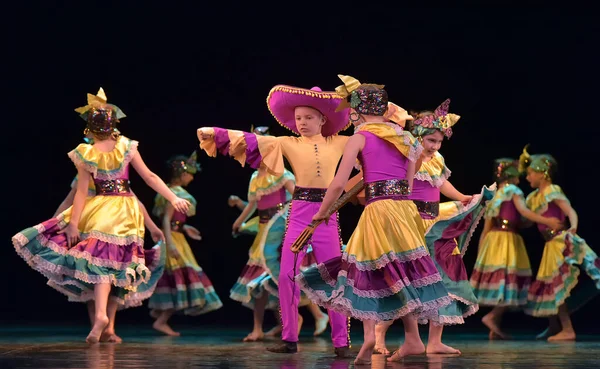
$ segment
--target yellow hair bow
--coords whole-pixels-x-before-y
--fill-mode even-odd
[[[83,114],[93,108],[102,108],[108,105],[116,109],[117,115],[117,119],[125,118],[123,117],[127,116],[117,107],[113,105],[107,104],[107,98],[103,88],[100,88],[97,94],[93,95],[89,93],[87,95],[87,100],[88,104],[82,107],[75,109],[76,113]]]
[[[394,122],[404,128],[407,120],[412,120],[414,119],[406,110],[391,102],[388,102],[388,109],[384,115],[384,118]]]
[[[527,151],[528,146],[529,148],[529,144],[527,144],[523,149],[522,153],[519,157],[519,161],[518,170],[520,173],[524,173],[527,169],[531,162],[531,157],[529,153]]]

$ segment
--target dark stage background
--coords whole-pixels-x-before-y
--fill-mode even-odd
[[[525,144],[531,143],[530,153],[552,152],[560,164],[559,183],[580,215],[579,233],[598,251],[594,230],[597,203],[592,185],[598,148],[597,88],[599,84],[597,42],[600,32],[596,16],[591,11],[536,7],[386,8],[346,12],[344,3],[335,4],[337,11],[300,10],[292,3],[288,12],[270,15],[252,5],[238,6],[226,3],[174,7],[166,3],[116,7],[88,2],[85,6],[50,5],[4,10],[10,31],[4,34],[4,66],[3,149],[5,204],[3,218],[0,278],[4,295],[0,315],[5,324],[35,322],[86,324],[85,306],[67,302],[65,297],[45,285],[45,279],[26,265],[14,251],[9,238],[22,229],[49,218],[66,195],[76,170],[65,154],[82,141],[84,123],[72,109],[86,104],[86,93],[95,93],[102,85],[109,99],[128,114],[119,127],[126,136],[140,141],[139,151],[150,168],[164,176],[164,161],[173,154],[189,154],[198,147],[196,127],[217,126],[249,130],[251,125],[270,125],[275,135],[289,134],[271,118],[264,101],[271,87],[278,83],[331,90],[340,84],[336,74],[349,74],[364,82],[385,84],[391,100],[408,109],[433,109],[446,98],[452,98],[451,111],[462,116],[453,136],[441,150],[453,172],[451,182],[464,193],[477,193],[484,184],[492,184],[492,159],[507,156],[517,157]],[[188,189],[198,200],[198,215],[189,221],[203,232],[203,242],[191,242],[198,261],[208,275],[224,303],[224,308],[205,316],[175,319],[175,324],[251,325],[251,312],[228,298],[228,292],[246,261],[252,237],[230,238],[230,227],[239,212],[225,205],[229,194],[245,195],[252,170],[222,156],[211,160],[203,152],[199,155],[203,170]],[[600,299],[595,299],[575,315],[574,322],[579,332],[592,332]],[[523,231],[535,274],[544,242],[533,228]],[[360,214],[360,207],[348,206],[341,211],[343,238],[347,241]],[[119,323],[151,323],[146,307],[119,313]],[[509,315],[511,327],[539,329],[545,322],[518,313]],[[131,176],[134,190],[149,208],[155,195],[135,173]],[[476,258],[478,231],[465,258],[469,273]],[[480,328],[479,315],[468,320],[467,327]],[[525,180],[521,187],[530,192]]]

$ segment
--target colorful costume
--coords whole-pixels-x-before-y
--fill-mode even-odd
[[[167,255],[165,271],[149,301],[149,308],[162,311],[173,309],[178,312],[193,316],[216,310],[222,307],[222,303],[215,291],[211,282],[197,262],[183,232],[188,217],[195,215],[197,202],[194,197],[181,186],[174,186],[169,188],[179,197],[187,200],[192,204],[186,214],[174,210],[171,222],[171,235],[173,243],[170,247],[175,247],[179,255]],[[153,215],[161,219],[164,215],[168,202],[163,196],[157,194],[153,211]],[[196,157],[195,153],[185,162],[177,162],[173,164],[181,164],[176,168],[192,173],[196,172]]]
[[[442,154],[437,153],[432,159],[423,163],[415,178],[412,194],[408,197],[415,203],[421,216],[428,250],[441,276],[445,287],[453,300],[451,304],[440,309],[437,324],[464,324],[464,318],[478,311],[478,302],[470,286],[463,259],[464,254],[470,241],[472,235],[484,211],[483,205],[486,199],[491,199],[493,191],[485,187],[480,195],[473,196],[469,204],[464,205],[459,201],[453,201],[440,203],[440,188],[449,176],[451,171],[446,167]]]
[[[144,253],[146,265],[151,272],[151,275],[147,282],[141,283],[137,288],[135,292],[130,292],[127,298],[122,305],[119,305],[119,309],[124,309],[134,307],[141,306],[144,300],[148,299],[154,292],[158,281],[163,275],[166,258],[166,247],[161,241],[148,250],[144,248]],[[88,187],[88,196],[92,197],[96,195],[96,189],[93,181],[90,181]],[[94,296],[89,294],[76,301],[85,302],[93,300]],[[75,188],[77,184],[78,177],[76,176],[72,182],[70,187]]]
[[[521,217],[513,201],[515,197],[524,198],[523,192],[514,184],[507,183],[497,191],[493,199],[488,204],[484,217],[491,220],[492,228],[483,238],[478,255],[470,281],[475,295],[481,305],[493,306],[522,307],[527,303],[527,296],[531,281],[532,273],[529,259],[523,239],[518,232],[518,226],[521,221]],[[498,166],[499,178],[505,180],[511,177],[518,177],[520,172],[515,168],[513,159],[499,160]]]
[[[116,141],[114,149],[109,152],[102,152],[92,145],[81,144],[68,154],[77,167],[89,173],[95,183],[96,195],[87,197],[78,223],[81,241],[72,247],[68,247],[65,234],[59,232],[67,226],[71,219],[72,207],[54,218],[20,232],[12,238],[16,251],[33,268],[47,277],[49,285],[67,295],[71,301],[86,301],[93,295],[95,283],[109,283],[113,286],[112,295],[120,304],[124,304],[142,283],[148,282],[152,272],[146,266],[146,257],[143,247],[144,228],[143,217],[136,198],[131,193],[128,179],[129,163],[136,154],[138,143],[118,134],[115,125],[124,115],[118,107],[108,104],[105,93],[101,88],[96,96],[88,94],[88,105],[76,110],[88,124],[88,130],[113,136]]]
[[[546,241],[542,258],[536,278],[529,289],[527,306],[524,312],[537,317],[546,317],[556,315],[560,306],[566,301],[570,305],[569,300],[580,300],[585,297],[579,296],[570,298],[572,290],[577,284],[581,267],[594,282],[596,289],[593,293],[597,294],[600,287],[600,260],[595,253],[581,237],[566,231],[554,231],[543,224],[537,224],[538,229]],[[566,221],[566,216],[554,201],[559,200],[568,201],[561,188],[557,185],[552,184],[541,190],[537,189],[528,195],[526,201],[527,207],[531,210],[546,217],[553,217]],[[544,172],[549,179],[556,162],[550,155],[529,155],[525,149],[520,159],[523,164],[532,168],[537,172]]]
[[[451,172],[446,166],[442,155],[438,151],[430,160],[423,162],[415,176],[412,193],[409,197],[416,205],[421,217],[422,226],[425,230],[426,245],[452,301],[449,305],[440,308],[433,321],[436,324],[464,324],[464,318],[475,313],[478,309],[478,304],[470,286],[462,257],[466,251],[472,235],[483,213],[483,202],[491,198],[494,190],[484,187],[480,195],[475,195],[468,204],[464,205],[459,201],[440,203],[440,189],[447,180]],[[449,139],[452,134],[452,128],[461,117],[448,112],[450,100],[448,98],[433,113],[414,120],[410,126],[414,136],[423,137],[439,131]],[[394,121],[398,119],[390,117]]]
[[[277,279],[279,275],[279,261],[281,250],[281,246],[285,230],[291,196],[284,187],[287,181],[296,182],[292,172],[285,170],[282,176],[267,175],[258,177],[258,171],[254,172],[251,178],[248,193],[248,201],[257,200],[259,219],[258,232],[249,251],[249,259],[240,276],[230,292],[230,297],[250,308],[254,308],[254,300],[267,290],[271,295],[267,304],[266,308],[276,310],[278,306]]]
[[[366,187],[366,206],[342,256],[334,258],[304,272],[295,278],[313,302],[361,320],[395,320],[410,314],[422,319],[433,318],[439,308],[449,304],[450,300],[441,278],[425,245],[423,223],[415,205],[408,197],[410,193],[406,177],[409,160],[414,162],[420,155],[422,148],[410,133],[405,131],[398,125],[384,122],[380,123],[368,122],[356,127],[355,134],[364,136],[364,146],[358,157],[363,169],[363,177]],[[387,95],[382,88],[363,90],[358,83],[354,90],[348,91],[351,98],[351,105],[358,113],[382,116],[387,109]],[[362,112],[359,106],[364,103],[371,106]]]
[[[405,131],[399,136],[392,127],[385,124],[369,123],[360,127],[357,133],[365,137],[365,146],[359,157],[363,170],[366,189],[367,204],[342,256],[327,261],[297,276],[297,280],[309,297],[318,304],[361,320],[368,319],[380,321],[397,319],[411,313],[421,318],[431,318],[439,307],[449,304],[450,300],[441,281],[441,277],[428,253],[423,236],[424,232],[416,206],[408,198],[408,186],[405,180],[407,157],[414,161],[419,155],[420,146],[408,147],[404,140],[411,135]]]
[[[333,178],[348,137],[335,135],[348,126],[348,111],[334,112],[340,99],[334,92],[322,92],[317,86],[309,90],[288,86],[278,85],[271,90],[266,101],[271,112],[280,124],[298,134],[295,121],[295,106],[307,106],[318,110],[328,118],[320,134],[310,137],[274,137],[218,128],[200,128],[198,134],[212,134],[212,139],[201,141],[201,146],[209,156],[215,156],[217,151],[224,155],[230,155],[242,163],[246,162],[256,169],[262,163],[272,175],[281,176],[284,172],[283,156],[287,158],[291,165],[298,184],[293,195],[283,247],[280,267],[279,292],[283,326],[282,339],[287,342],[298,342],[298,315],[297,310],[300,297],[300,289],[294,285],[293,279],[298,266],[294,264],[294,254],[289,247],[311,221],[313,216],[319,208],[327,187]],[[337,215],[333,213],[328,225],[323,225],[314,233],[312,246],[315,259],[321,262],[340,255],[341,243]],[[335,347],[348,347],[347,319],[339,313],[330,312],[333,343]]]

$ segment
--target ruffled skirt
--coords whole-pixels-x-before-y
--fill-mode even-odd
[[[378,200],[367,205],[341,257],[334,258],[300,273],[296,278],[297,282],[310,299],[324,307],[361,320],[369,319],[378,321],[395,320],[411,313],[420,320],[436,318],[439,309],[452,301],[428,252],[423,238],[424,230],[420,215],[412,201]]]

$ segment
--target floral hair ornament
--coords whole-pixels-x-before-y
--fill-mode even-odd
[[[446,138],[450,138],[453,134],[452,127],[457,123],[461,116],[449,112],[450,99],[446,99],[441,105],[436,108],[433,114],[428,114],[418,118],[413,121],[414,128],[412,133],[418,136],[430,135],[433,130],[438,130],[442,132]]]
[[[519,172],[525,172],[529,167],[536,172],[543,173],[546,179],[551,179],[553,175],[551,173],[556,171],[557,162],[552,156],[548,154],[544,154],[530,155],[527,150],[529,146],[529,144],[524,147],[524,148],[522,153],[519,158]]]
[[[201,167],[197,160],[197,153],[195,150],[190,156],[190,157],[185,160],[178,159],[179,157],[173,160],[169,161],[169,165],[174,176],[178,176],[186,172],[190,174],[195,174],[201,171]]]
[[[338,75],[344,84],[336,87],[336,93],[341,96],[343,100],[341,101],[336,110],[337,111],[349,108],[353,108],[357,112],[361,114],[377,116],[383,116],[386,112],[388,108],[388,97],[387,93],[384,89],[385,85],[369,84],[363,84],[352,76]]]
[[[495,160],[494,177],[497,182],[501,182],[509,179],[519,177],[521,173],[518,168],[519,168],[519,162],[511,158],[500,158]]]
[[[84,132],[86,135],[90,132],[95,133],[109,133],[118,136],[119,134],[118,130],[116,130],[116,124],[123,118],[127,116],[115,105],[107,103],[107,98],[104,91],[101,87],[96,95],[87,94],[87,100],[88,104],[74,110],[88,123]]]

